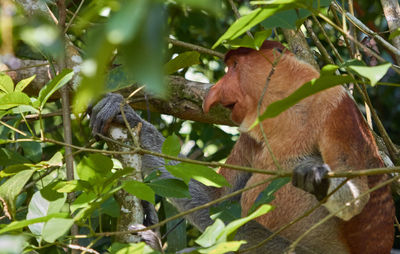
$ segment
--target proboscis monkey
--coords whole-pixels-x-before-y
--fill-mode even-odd
[[[315,205],[345,179],[323,179],[328,170],[355,170],[383,166],[372,135],[355,104],[342,87],[338,86],[308,97],[275,118],[263,121],[264,132],[270,144],[272,151],[281,167],[285,169],[294,169],[293,183],[300,189],[288,184],[275,193],[276,199],[271,203],[276,206],[275,210],[247,224],[238,231],[237,238],[248,241],[244,248],[250,247],[269,236],[271,232],[280,228]],[[204,108],[206,112],[215,104],[220,103],[232,110],[232,120],[239,124],[242,133],[228,158],[226,163],[269,169],[276,168],[266,147],[259,127],[249,130],[257,115],[257,104],[271,69],[274,58],[282,54],[269,83],[261,108],[261,112],[272,102],[286,97],[303,84],[320,75],[312,66],[297,59],[278,42],[265,41],[260,51],[244,48],[229,51],[225,58],[228,71],[220,81],[211,89],[204,102]],[[392,247],[394,231],[393,227],[394,209],[389,187],[385,186],[350,205],[343,211],[311,232],[301,241],[295,253],[389,253]],[[387,178],[385,175],[351,179],[337,192],[331,196],[325,204],[310,215],[292,226],[252,253],[281,253],[300,235],[331,212],[336,212],[348,202],[359,196],[373,186]],[[232,187],[221,189],[211,188],[193,180],[188,184],[192,199],[172,199],[174,205],[181,211],[204,204],[223,195],[265,179],[266,175],[246,173],[222,168],[218,171],[227,178]],[[123,99],[119,94],[109,94],[93,108],[91,119],[92,133],[105,133],[111,122],[124,124],[119,105]],[[152,125],[138,116],[131,107],[125,105],[124,110],[131,127],[143,123],[140,137],[143,148],[160,152],[164,138]],[[187,216],[188,220],[202,231],[212,223],[207,208]],[[243,215],[247,213],[259,194],[266,186],[262,186],[244,193],[240,197]],[[164,177],[172,177],[163,167],[164,159],[144,154],[143,168],[150,170],[157,168],[162,171]]]
[[[325,165],[296,170],[292,181],[296,185],[312,193],[320,199],[325,195],[323,186],[314,183],[329,170],[353,170],[384,167],[372,134],[355,104],[342,86],[336,86],[306,98],[276,117],[264,120],[262,125],[273,154],[282,168],[293,168],[298,161],[307,156],[321,156]],[[206,113],[213,104],[220,103],[232,110],[232,120],[240,124],[239,129],[262,147],[250,155],[243,154],[243,161],[247,161],[251,166],[258,168],[272,169],[276,167],[269,152],[265,147],[262,133],[260,127],[250,128],[257,116],[257,104],[262,94],[275,58],[280,57],[270,80],[262,103],[261,112],[272,102],[285,98],[306,82],[319,77],[319,73],[310,65],[297,59],[291,52],[286,51],[279,42],[265,41],[260,51],[244,48],[229,51],[225,58],[228,71],[209,92],[204,102],[204,109]],[[394,206],[389,186],[385,186],[359,199],[337,214],[336,218],[330,220],[309,234],[304,241],[304,245],[322,253],[390,253],[394,235]],[[386,174],[374,176],[355,178],[349,181],[324,204],[325,208],[320,208],[306,218],[281,234],[289,239],[294,240],[313,224],[331,212],[335,213],[348,202],[387,178]],[[278,229],[298,216],[317,203],[317,199],[292,185],[286,185],[276,193],[276,198],[272,203],[276,206],[275,210],[257,219],[260,224],[273,231]],[[265,186],[261,186],[243,194],[241,200],[243,215],[247,212]],[[249,185],[268,177],[266,175],[254,174],[245,184]],[[328,192],[334,190],[343,179],[331,179]],[[220,173],[229,178],[233,177],[230,170],[221,169]],[[243,153],[250,149],[243,147]]]

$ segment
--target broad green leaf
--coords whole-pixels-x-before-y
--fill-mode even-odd
[[[400,28],[397,28],[397,29],[391,32],[389,38],[387,39],[391,40],[396,37],[400,35]]]
[[[217,41],[212,47],[213,49],[226,40],[232,40],[237,38],[248,30],[249,30],[254,26],[258,24],[267,18],[278,12],[288,7],[279,5],[269,8],[258,8],[251,12],[250,14],[243,16],[234,22],[228,29]]]
[[[235,233],[239,227],[243,226],[243,225],[252,220],[273,210],[273,206],[269,205],[266,204],[261,206],[255,211],[246,217],[236,220],[230,223],[223,229],[221,233],[218,237],[218,242],[224,242],[228,240],[233,239],[233,233]]]
[[[77,167],[77,171],[78,175],[81,180],[87,181],[93,184],[101,185],[106,179],[105,177],[111,175],[111,169],[113,168],[113,164],[112,160],[108,157],[100,154],[92,154],[87,157],[83,157],[79,163]]]
[[[237,38],[229,42],[228,44],[233,48],[245,47],[254,49],[259,50],[264,41],[272,34],[272,31],[273,30],[270,29],[261,31],[255,33],[254,38],[248,37],[250,36],[246,35],[242,38]]]
[[[25,93],[19,92],[11,92],[6,94],[0,95],[0,110],[6,110],[17,106],[24,105],[30,105],[31,103],[30,99],[29,98]]]
[[[117,12],[112,14],[110,18],[106,24],[106,28],[107,38],[110,43],[115,44],[127,43],[134,37],[140,28],[143,22],[143,19],[148,12],[149,4],[149,0],[125,0],[120,3],[121,4],[120,8]]]
[[[82,192],[74,201],[71,205],[70,207],[71,213],[73,213],[78,209],[86,207],[90,204],[89,203],[96,199],[96,194],[92,192]]]
[[[333,68],[332,66],[327,66],[327,69],[323,69],[319,78],[311,80],[303,85],[287,97],[281,100],[276,101],[270,104],[264,112],[252,126],[253,127],[263,120],[267,118],[271,118],[275,117],[308,96],[312,95],[329,88],[342,84],[353,82],[356,81],[350,76],[338,76],[334,74],[334,69],[338,67]]]
[[[63,86],[73,78],[74,73],[72,70],[68,69],[64,69],[55,77],[41,89],[39,93],[38,100],[40,103],[40,108],[43,108],[45,104],[52,94],[62,87]]]
[[[31,219],[30,220],[14,221],[5,227],[1,229],[0,230],[0,234],[3,234],[12,231],[18,230],[23,228],[27,226],[32,224],[45,222],[48,221],[53,218],[65,218],[69,216],[67,213],[54,213],[43,217]]]
[[[61,200],[65,198],[67,196],[63,193],[59,192],[54,188],[58,185],[58,183],[62,181],[54,181],[52,182],[41,189],[40,192],[41,196],[46,200],[52,202],[56,202],[57,200]],[[58,213],[58,210],[57,211]]]
[[[161,196],[166,197],[187,198],[191,198],[190,194],[188,190],[188,186],[183,182],[177,179],[159,179],[147,184],[149,187],[153,189],[155,193]]]
[[[33,195],[28,207],[28,212],[26,218],[28,220],[44,217],[51,214],[58,213],[64,204],[66,200],[66,195],[61,195],[60,199],[56,199],[53,201],[49,201],[43,197],[39,191]],[[44,222],[32,224],[28,226],[32,233],[39,236],[43,233]]]
[[[37,75],[34,75],[30,77],[22,80],[18,82],[18,83],[15,88],[15,91],[20,92],[22,92],[33,80],[36,76]]]
[[[15,201],[18,195],[21,191],[34,172],[34,170],[25,170],[18,173],[10,178],[0,185],[0,197],[6,202],[8,206],[8,210],[12,217],[16,216],[15,215]]]
[[[69,181],[59,181],[52,189],[60,193],[67,193],[75,191],[88,191],[92,189],[90,183],[86,181],[80,180],[73,180]]]
[[[17,254],[24,253],[24,248],[28,243],[29,239],[24,234],[14,235],[10,235],[12,234],[8,235],[1,235],[0,238],[1,253],[8,254]]]
[[[44,240],[50,243],[54,242],[56,240],[60,237],[67,233],[74,223],[74,219],[64,218],[53,218],[48,221],[44,224],[43,231],[42,235]]]
[[[162,149],[162,153],[168,155],[177,157],[179,155],[181,148],[180,141],[179,143],[179,138],[174,134],[172,134],[172,135],[166,138],[163,144]],[[168,161],[170,160],[165,160]]]
[[[132,180],[131,181],[127,181],[122,185],[124,185],[123,189],[133,195],[139,198],[139,199],[148,201],[153,204],[155,204],[155,194],[153,190],[148,186],[144,183],[138,181]]]
[[[32,165],[26,164],[16,164],[8,166],[7,167],[0,171],[0,178],[7,177],[14,175],[19,172],[26,170],[31,169]]]
[[[9,76],[5,74],[0,73],[0,90],[5,92],[6,93],[12,93],[14,90],[14,84],[10,76]]]
[[[354,71],[358,74],[369,79],[371,83],[371,86],[375,86],[380,79],[384,76],[390,67],[391,65],[390,63],[386,63],[381,65],[375,66],[357,66],[353,65],[347,67]]]
[[[225,224],[220,219],[216,219],[214,223],[206,228],[202,235],[195,240],[196,243],[205,248],[211,247],[211,246],[215,244],[222,231],[225,227]]]
[[[168,61],[164,66],[164,72],[167,76],[176,72],[180,69],[192,66],[193,65],[200,64],[200,59],[199,61],[200,53],[196,51],[188,51],[180,54],[174,58]]]
[[[160,252],[152,250],[150,247],[143,242],[137,243],[126,244],[122,243],[114,242],[111,246],[109,250],[110,254],[128,254],[132,253],[133,254],[160,254]]]
[[[279,178],[272,181],[258,196],[251,208],[249,212],[251,213],[252,212],[261,205],[269,203],[275,199],[274,193],[278,190],[285,185],[290,182],[290,178],[286,177],[284,178]]]
[[[201,165],[191,164],[185,163],[181,163],[176,165],[166,165],[166,169],[173,175],[184,180],[185,183],[189,183],[190,179],[194,179],[202,183],[207,186],[220,187],[224,186],[228,186],[229,184],[223,176],[217,173],[212,169],[208,167]]]
[[[237,251],[240,247],[241,245],[246,243],[246,241],[230,241],[228,242],[223,242],[219,243],[216,245],[206,249],[202,249],[198,250],[200,252],[198,253],[217,254],[222,254],[230,252]]]

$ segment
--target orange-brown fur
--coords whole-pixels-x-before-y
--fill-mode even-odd
[[[276,117],[264,120],[262,124],[272,150],[280,165],[285,169],[293,168],[297,159],[319,153],[332,170],[353,170],[377,167],[383,167],[373,136],[352,99],[347,95],[343,87],[338,86],[320,92],[301,101]],[[247,133],[241,136],[228,159],[227,163],[252,166],[258,168],[272,169],[276,168],[270,155],[264,145],[262,134],[259,127],[248,130],[257,115],[257,106],[274,58],[280,54],[272,48],[283,48],[275,42],[266,42],[260,51],[244,49],[229,52],[226,58],[228,72],[210,91],[204,103],[205,112],[214,104],[219,103],[232,108],[232,119],[240,125],[240,130]],[[303,241],[306,245],[323,253],[389,253],[392,246],[394,231],[393,227],[394,207],[389,187],[384,187],[370,194],[370,199],[362,212],[346,222],[338,218],[333,218],[307,236]],[[275,68],[262,103],[261,112],[272,102],[285,98],[306,82],[319,76],[318,72],[308,64],[296,59],[292,53],[286,51]],[[277,192],[274,202],[275,210],[257,219],[259,223],[271,230],[276,230],[318,203],[312,195],[287,184]],[[321,207],[312,214],[282,233],[285,237],[294,240],[312,225],[328,214],[327,210]],[[242,194],[242,214],[246,214],[259,194],[266,186],[261,186]],[[359,184],[371,187],[384,180],[386,175],[358,179]],[[238,173],[223,168],[219,171],[233,184]],[[267,175],[253,174],[249,180],[247,186],[265,179]]]

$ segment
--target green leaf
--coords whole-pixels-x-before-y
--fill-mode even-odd
[[[237,38],[248,30],[249,30],[254,26],[261,22],[265,19],[282,10],[288,7],[279,5],[269,8],[258,8],[251,12],[250,14],[243,16],[234,22],[229,28],[217,41],[212,47],[213,49],[226,40],[232,40]]]
[[[195,240],[195,242],[201,246],[206,248],[210,247],[216,243],[218,238],[225,227],[225,224],[220,219],[216,219],[214,223],[206,228],[206,229],[200,237]]]
[[[86,207],[90,204],[89,203],[96,199],[96,194],[92,192],[82,192],[74,201],[70,207],[71,213],[74,213],[77,209]]]
[[[15,201],[18,195],[21,191],[32,175],[35,171],[33,170],[24,170],[11,177],[0,186],[0,197],[6,202],[8,206],[8,210],[12,217],[16,216],[15,215]]]
[[[30,77],[22,80],[18,82],[18,83],[15,88],[15,91],[18,92],[22,92],[33,80],[36,76],[37,75],[34,75]]]
[[[210,207],[210,216],[213,220],[220,219],[226,224],[235,220],[241,218],[241,207],[240,202],[239,202],[235,200],[228,200],[220,203],[215,206]]]
[[[229,184],[223,176],[217,173],[212,169],[208,167],[201,165],[192,164],[186,163],[182,163],[175,165],[166,165],[166,169],[173,175],[184,180],[185,183],[189,183],[190,179],[194,179],[202,183],[207,186],[220,187],[224,186],[228,186]]]
[[[159,254],[160,252],[152,250],[150,247],[143,242],[137,243],[126,244],[122,243],[114,242],[110,248],[109,250],[110,254],[130,254],[128,253],[137,254]]]
[[[67,193],[75,191],[88,191],[92,190],[91,185],[89,182],[81,180],[73,180],[69,181],[59,181],[52,189],[60,193]]]
[[[100,154],[91,154],[87,157],[83,157],[77,167],[77,171],[78,175],[81,180],[87,181],[93,184],[102,185],[106,179],[105,177],[111,175],[111,169],[113,168],[113,164],[112,160],[108,157]]]
[[[73,78],[74,73],[72,70],[68,69],[63,69],[61,72],[42,88],[41,89],[39,93],[38,100],[40,102],[40,106],[39,107],[43,109],[44,105],[53,93],[55,92],[63,86]]]
[[[119,218],[120,216],[120,207],[116,200],[111,195],[111,197],[101,204],[101,212],[104,214],[106,214],[114,218]]]
[[[179,143],[179,138],[174,134],[172,134],[172,135],[166,138],[162,146],[162,153],[168,155],[176,157],[179,155],[181,148],[180,141]],[[166,159],[166,162],[170,161]]]
[[[273,210],[273,206],[265,204],[261,206],[255,211],[246,217],[236,220],[230,223],[223,229],[221,233],[218,237],[218,242],[224,242],[231,238],[233,238],[233,232],[234,234],[237,230],[239,228],[248,222],[252,220]]]
[[[360,66],[352,65],[347,67],[354,71],[358,74],[369,79],[371,83],[371,86],[375,86],[379,80],[383,77],[391,66],[391,64],[390,63],[386,63],[381,65],[375,66]]]
[[[222,254],[230,252],[237,251],[240,247],[241,245],[246,243],[246,241],[231,241],[227,242],[223,242],[219,243],[216,245],[206,249],[201,249],[200,248],[199,253],[216,254]]]
[[[400,35],[400,28],[397,28],[397,29],[391,32],[389,37],[387,38],[390,40],[391,40],[396,37]]]
[[[0,90],[4,91],[6,93],[12,93],[14,90],[14,84],[10,76],[9,76],[5,74],[0,73]]]
[[[11,92],[6,94],[0,95],[0,110],[6,110],[17,106],[24,105],[31,105],[31,102],[29,98],[25,93],[19,92]]]
[[[40,190],[33,195],[28,207],[28,212],[26,218],[27,220],[44,217],[50,214],[57,213],[60,211],[66,200],[66,195],[62,195],[56,199],[52,201],[47,200],[42,196]],[[28,226],[32,233],[36,235],[42,235],[43,231],[44,223],[36,223]]]
[[[143,22],[143,19],[147,13],[149,6],[149,0],[125,0],[120,2],[121,6],[120,9],[115,13],[113,13],[106,24],[106,28],[107,38],[110,43],[115,44],[127,43],[134,38],[137,33]]]
[[[254,49],[259,50],[264,41],[272,34],[272,29],[270,29],[261,31],[255,33],[254,38],[254,39],[246,35],[242,38],[237,38],[231,41],[229,41],[229,45],[233,48],[245,47]]]
[[[53,218],[65,218],[69,216],[67,213],[54,213],[43,217],[31,219],[30,220],[14,221],[5,227],[1,229],[0,230],[0,234],[2,234],[13,231],[21,229],[27,226],[32,224],[46,222]]]
[[[355,82],[355,80],[350,76],[338,76],[334,74],[334,70],[339,67],[330,65],[323,68],[321,72],[321,76],[306,83],[291,94],[287,97],[281,100],[276,101],[270,104],[264,112],[252,126],[253,127],[263,120],[267,118],[273,118],[294,105],[303,99],[309,96],[317,93],[326,89],[333,87],[337,85],[346,83]]]
[[[183,182],[177,179],[159,179],[147,184],[149,187],[153,189],[155,193],[161,196],[166,197],[187,198],[191,198],[190,194],[188,190],[188,186]]]
[[[148,186],[144,183],[138,181],[132,180],[130,181],[126,181],[125,180],[123,189],[127,191],[129,193],[139,198],[139,199],[148,201],[153,204],[155,204],[155,194],[153,190]]]
[[[252,212],[261,205],[269,203],[275,199],[274,193],[278,190],[285,185],[290,182],[290,178],[286,177],[284,178],[279,178],[272,181],[258,196],[251,208],[249,212],[251,213]]]
[[[60,237],[67,233],[74,223],[74,219],[64,218],[53,218],[46,222],[44,226],[42,235],[44,240],[50,243],[54,242],[56,240]]]
[[[200,64],[200,59],[199,61],[200,53],[196,51],[188,51],[180,54],[174,58],[168,61],[164,66],[164,72],[167,76],[176,72],[180,69],[192,66],[193,65]]]

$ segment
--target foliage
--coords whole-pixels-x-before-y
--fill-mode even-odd
[[[13,72],[3,71],[0,75],[0,201],[3,212],[0,221],[0,242],[12,243],[10,249],[1,250],[10,253],[33,252],[38,253],[53,252],[64,253],[71,239],[71,226],[79,225],[79,234],[85,235],[75,243],[100,252],[121,253],[158,253],[143,243],[122,244],[109,237],[103,237],[102,232],[115,232],[121,208],[113,195],[121,190],[158,206],[158,215],[161,220],[177,214],[166,198],[190,198],[188,185],[191,178],[214,188],[228,187],[228,182],[211,167],[185,162],[177,163],[172,159],[165,159],[166,169],[177,179],[161,179],[156,169],[141,182],[127,179],[136,169],[128,167],[123,168],[118,160],[102,154],[108,147],[92,138],[87,119],[83,113],[89,104],[102,94],[131,86],[136,83],[144,84],[148,95],[167,98],[169,92],[163,78],[171,74],[192,78],[199,77],[213,83],[224,73],[223,59],[169,43],[164,39],[169,38],[223,51],[227,48],[247,47],[258,49],[266,38],[280,41],[285,44],[281,29],[304,29],[304,22],[313,16],[323,15],[335,20],[328,8],[332,1],[300,0],[237,1],[241,18],[235,19],[228,1],[204,0],[131,0],[93,1],[67,0],[66,25],[62,30],[42,13],[28,14],[22,5],[6,0],[13,9],[12,13],[0,10],[1,20],[9,20],[13,25],[1,27],[0,61],[13,53],[22,59],[46,60],[49,64],[51,80],[39,89],[31,85],[41,73],[15,82]],[[392,121],[400,117],[400,109],[397,104],[400,92],[396,85],[400,80],[393,70],[394,59],[390,52],[379,46],[386,62],[371,67],[371,56],[361,50],[362,61],[353,61],[357,57],[343,46],[343,37],[338,30],[324,23],[328,39],[314,22],[312,29],[332,56],[334,65],[321,58],[317,61],[323,66],[320,77],[305,84],[285,99],[273,103],[260,114],[258,121],[276,116],[310,95],[337,85],[355,83],[368,85],[371,98],[394,142],[400,142],[400,121]],[[269,212],[273,207],[267,204],[274,199],[273,194],[289,180],[284,178],[272,182],[257,198],[249,216],[240,219],[240,206],[230,199],[210,208],[215,223],[201,233],[188,224],[173,220],[160,228],[162,234],[166,233],[167,252],[174,252],[193,245],[197,253],[223,253],[237,250],[245,242],[232,240],[236,230],[248,221]],[[238,136],[236,132],[226,132],[226,127],[215,126],[147,112],[140,112],[143,118],[147,119],[167,137],[161,152],[172,157],[183,156],[203,161],[224,161]],[[73,92],[72,103],[73,118],[71,127],[74,146],[75,180],[67,179],[66,174],[63,122],[60,114],[61,102],[53,99],[62,88],[71,81],[80,83],[78,89]],[[367,3],[356,3],[362,22],[374,26],[377,31],[387,30],[380,8],[373,8]],[[71,43],[84,60],[78,69],[63,68],[56,72],[58,65],[70,56],[65,49]],[[36,2],[48,5],[49,9],[59,17],[56,1]],[[328,40],[337,46],[339,57],[328,47]],[[384,37],[391,40],[400,34],[398,29]],[[314,51],[320,51],[308,36],[307,41]],[[362,104],[359,94],[355,94],[356,100]],[[379,6],[379,1],[373,1],[373,7]],[[76,199],[67,198],[72,192]],[[132,99],[147,100],[141,96]]]

